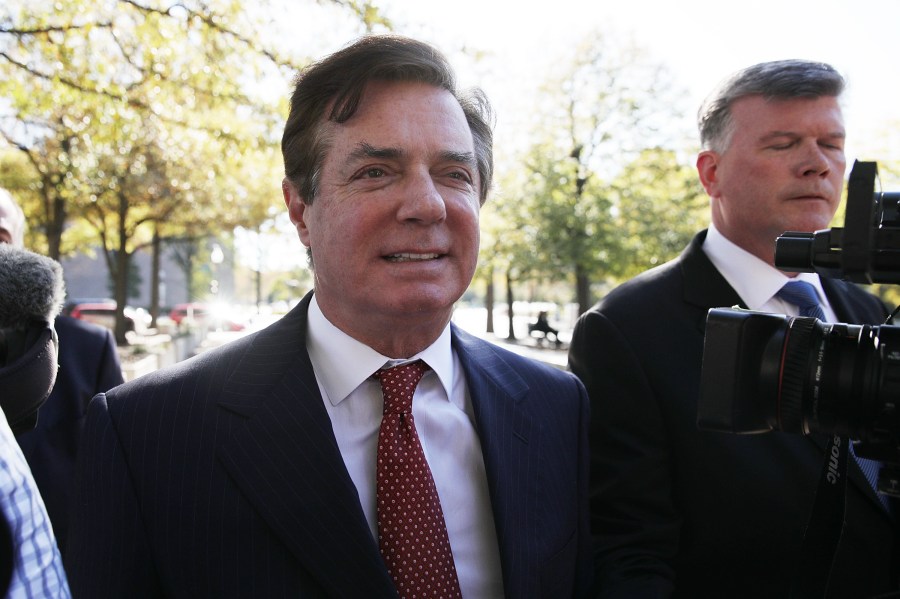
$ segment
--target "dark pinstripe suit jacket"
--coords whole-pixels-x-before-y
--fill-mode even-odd
[[[91,404],[80,458],[78,499],[67,557],[70,584],[76,597],[392,597],[396,594],[365,519],[354,486],[343,464],[305,347],[309,294],[295,310],[269,328],[229,345],[97,396]],[[505,591],[509,597],[562,597],[583,595],[590,582],[590,547],[587,516],[587,448],[588,402],[584,389],[573,375],[524,359],[453,328],[452,342],[467,377],[483,451],[499,544]]]

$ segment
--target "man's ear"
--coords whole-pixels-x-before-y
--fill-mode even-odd
[[[282,183],[282,188],[284,200],[291,221],[297,230],[300,240],[305,246],[309,247],[309,231],[306,221],[306,215],[307,205],[300,196],[298,191],[294,185],[285,177]]]
[[[711,150],[704,150],[697,156],[696,165],[700,181],[709,196],[713,197],[717,194],[719,155],[715,152]]]

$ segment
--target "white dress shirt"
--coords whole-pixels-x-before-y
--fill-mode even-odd
[[[794,279],[738,246],[724,236],[711,224],[702,248],[712,263],[743,300],[749,309],[759,311],[797,316],[799,312],[798,307],[775,296],[784,284],[792,280],[808,281],[815,289],[827,322],[838,322],[836,316],[825,295],[818,273],[799,273]]]
[[[502,597],[503,591],[499,552],[480,441],[474,426],[474,415],[464,373],[451,345],[450,324],[431,346],[412,358],[424,360],[430,367],[416,389],[413,404],[413,414],[417,431],[439,495],[462,594],[465,598]],[[314,295],[310,303],[307,348],[341,454],[358,494],[365,517],[377,542],[376,487],[376,458],[378,434],[383,412],[383,400],[380,383],[370,376],[391,360],[336,328],[323,314]]]

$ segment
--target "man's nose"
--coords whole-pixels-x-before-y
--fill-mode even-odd
[[[834,166],[831,158],[821,146],[815,142],[810,142],[803,145],[803,155],[798,166],[798,171],[800,175],[805,177],[814,176],[824,177],[829,174]]]
[[[414,221],[428,224],[443,221],[446,217],[446,203],[429,172],[425,172],[411,174],[403,190],[404,195],[398,211],[398,219],[406,221]]]

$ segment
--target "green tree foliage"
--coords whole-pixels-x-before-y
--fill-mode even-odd
[[[532,272],[539,277],[557,278],[562,274],[572,278],[576,285],[576,298],[582,311],[588,308],[590,300],[585,296],[590,279],[615,262],[616,257],[611,251],[616,234],[610,217],[611,206],[606,191],[599,185],[600,181],[586,172],[577,157],[556,155],[546,146],[534,148],[525,166],[530,175],[522,188],[530,224],[525,228],[533,251],[529,258]]]
[[[124,305],[129,261],[134,252],[158,239],[219,232],[237,225],[255,226],[280,199],[277,151],[285,110],[287,81],[306,59],[281,52],[284,45],[270,42],[266,33],[286,7],[270,2],[248,3],[235,0],[72,0],[10,0],[0,10],[0,99],[0,136],[25,158],[8,169],[34,229],[43,232],[48,253],[55,258],[72,248],[65,243],[71,219],[84,219],[102,243],[120,307]],[[334,1],[368,29],[385,21],[370,3]],[[120,314],[117,338],[124,339],[124,320]]]
[[[641,152],[635,161],[628,164],[611,184],[611,194],[615,217],[616,242],[619,247],[617,266],[612,272],[617,280],[627,279],[676,257],[686,246],[697,231],[707,226],[709,217],[708,198],[699,182],[695,168],[680,161],[674,150],[650,148]]]
[[[678,96],[666,71],[632,45],[594,35],[577,47],[571,60],[545,86],[534,144],[524,158],[524,175],[517,181],[516,194],[524,206],[525,218],[508,223],[510,227],[523,229],[532,252],[530,270],[542,276],[570,277],[575,285],[575,297],[582,312],[592,304],[591,289],[593,283],[623,276],[634,249],[624,240],[619,202],[635,198],[612,184],[629,164],[640,160],[644,149],[683,143],[683,134],[671,125],[680,121]],[[667,179],[655,180],[660,195],[671,188]]]
[[[530,222],[526,206],[516,192],[521,188],[511,182],[514,177],[521,175],[521,171],[507,171],[490,201],[482,208],[480,265],[477,275],[486,282],[485,292],[487,315],[486,331],[494,332],[493,314],[495,293],[495,276],[502,276],[505,287],[505,300],[507,305],[508,339],[516,338],[513,323],[514,312],[513,308],[514,294],[512,283],[519,278],[532,275],[537,264],[535,248],[531,245],[534,239],[534,224]]]

